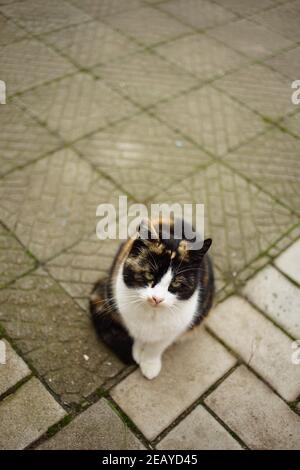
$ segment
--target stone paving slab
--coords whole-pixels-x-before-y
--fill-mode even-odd
[[[34,39],[26,39],[14,43],[0,47],[1,79],[5,81],[7,88],[7,96],[20,92],[43,83],[57,78],[75,71],[73,65],[46,46],[40,42]]]
[[[39,87],[22,95],[17,101],[28,109],[30,113],[42,120],[51,130],[56,132],[64,139],[68,141],[72,141],[121,119],[137,111],[136,107],[128,101],[112,90],[101,81],[95,79],[88,74],[84,73],[80,73],[44,86]]]
[[[225,348],[200,327],[191,338],[172,346],[163,357],[163,366],[160,374],[154,381],[149,381],[142,376],[139,370],[131,374],[114,388],[111,394],[113,398],[149,440],[153,439],[168,426],[187,408],[235,364],[235,358],[227,352]]]
[[[0,395],[8,391],[11,387],[15,386],[18,382],[28,376],[31,372],[26,363],[22,359],[14,350],[11,346],[5,339],[1,339],[1,341],[5,346],[5,364],[0,363]],[[1,445],[1,437],[0,439],[0,447]],[[0,408],[1,410],[1,403]],[[0,433],[1,436],[1,430]]]
[[[275,264],[280,270],[286,274],[296,282],[300,285],[300,239],[293,244],[283,253],[275,260]],[[299,334],[300,336],[300,329]]]
[[[0,14],[0,46],[6,45],[12,42],[14,42],[23,38],[27,36],[27,32],[17,26],[11,21],[4,16]]]
[[[296,338],[300,338],[300,318],[299,314],[300,308],[300,290],[272,266],[268,266],[251,279],[245,287],[243,292],[249,300],[255,304],[291,335]]]
[[[274,6],[282,0],[250,0],[252,1],[246,0],[216,0],[216,3],[220,4],[223,7],[239,15],[243,16],[247,16],[251,15],[260,11]]]
[[[300,65],[298,60],[300,53],[300,45],[294,48],[276,55],[273,57],[265,61],[265,64],[269,65],[275,70],[290,79],[291,82],[298,78],[300,75]]]
[[[125,2],[122,0],[85,0],[84,2],[81,0],[68,0],[71,4],[81,9],[87,13],[92,17],[96,19],[101,19],[107,16],[137,8],[143,5],[142,1],[138,0],[126,0]]]
[[[48,428],[64,417],[66,413],[45,388],[36,378],[32,378],[29,382],[26,383],[13,394],[9,396],[0,403],[0,420],[1,424],[0,437],[0,449],[5,450],[21,450],[37,439],[46,432]]]
[[[192,412],[163,438],[156,447],[160,450],[241,450],[242,448],[238,442],[229,434],[202,405],[198,405]]]
[[[278,449],[276,450],[284,449],[295,450],[299,449],[300,423],[300,417],[293,412],[289,407],[262,382],[258,379],[244,366],[240,366],[205,400],[206,404],[252,449]]]
[[[296,136],[300,138],[300,112],[298,112],[292,116],[288,117],[285,118],[282,122],[283,125]]]
[[[25,359],[29,361],[52,389],[67,403],[79,402],[98,388],[107,380],[113,377],[125,367],[119,361],[98,339],[87,314],[80,309],[57,283],[53,280],[41,269],[34,273],[18,280],[8,288],[0,290],[0,321],[4,326],[8,334],[13,340],[23,354]]]
[[[141,450],[145,448],[134,435],[127,426],[112,409],[106,400],[102,399],[75,418],[69,425],[59,432],[52,438],[39,446],[37,450],[134,450]]]
[[[218,156],[223,156],[230,150],[258,134],[266,128],[266,123],[259,117],[220,91],[215,89],[211,85],[207,85],[202,88],[188,93],[157,106],[155,112],[160,118],[175,129],[178,129],[186,135],[191,138],[202,147]]]

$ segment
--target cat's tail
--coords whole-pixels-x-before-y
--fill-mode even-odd
[[[119,359],[126,364],[132,364],[134,363],[131,352],[133,342],[125,329],[119,320],[119,315],[110,300],[110,296],[108,294],[108,280],[104,279],[96,283],[90,297],[90,311],[93,323],[97,333],[101,340],[116,354]]]

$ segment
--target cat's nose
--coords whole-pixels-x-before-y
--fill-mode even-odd
[[[153,296],[149,298],[149,302],[153,305],[157,305],[161,303],[161,301],[162,303],[164,299],[160,297],[156,296]]]

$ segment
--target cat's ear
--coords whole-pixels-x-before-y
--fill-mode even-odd
[[[198,262],[202,260],[202,259],[209,249],[212,243],[212,239],[208,238],[209,239],[205,239],[201,248],[199,249],[192,249],[192,243],[191,246],[188,242],[188,251],[190,259]]]
[[[152,223],[149,219],[145,218],[143,218],[137,228],[137,238],[144,240],[158,240],[159,236]]]
[[[201,248],[200,251],[202,255],[203,257],[209,249],[212,243],[212,239],[210,238],[206,238],[208,239],[205,239]]]

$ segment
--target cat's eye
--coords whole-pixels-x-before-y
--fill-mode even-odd
[[[153,275],[150,273],[145,273],[145,277],[148,282],[154,281],[153,280]]]
[[[178,288],[180,285],[181,284],[180,281],[175,279],[176,280],[172,280],[171,285],[173,288]]]

